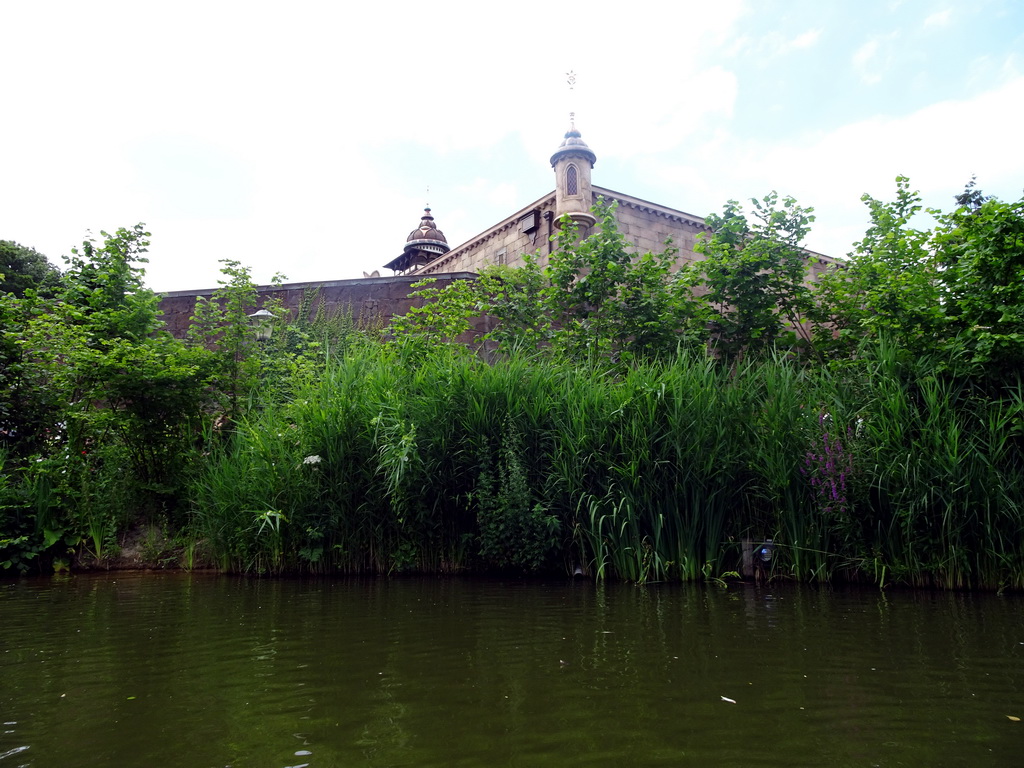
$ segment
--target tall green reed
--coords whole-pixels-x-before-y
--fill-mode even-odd
[[[640,582],[700,579],[738,569],[743,538],[771,538],[777,543],[773,575],[806,580],[838,577],[947,585],[1019,586],[1022,576],[1021,396],[1018,389],[993,400],[917,361],[901,360],[882,349],[867,350],[859,365],[837,370],[805,368],[784,357],[727,368],[696,353],[626,369],[597,363],[571,363],[535,352],[486,362],[462,348],[443,347],[431,352],[367,345],[331,360],[320,376],[303,378],[275,406],[254,410],[206,461],[194,487],[196,527],[226,569],[249,570],[369,571],[558,570]],[[822,494],[820,482],[837,480],[842,466],[843,500]],[[279,513],[270,537],[265,515]]]

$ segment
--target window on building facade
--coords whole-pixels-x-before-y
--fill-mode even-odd
[[[575,165],[570,164],[566,170],[566,194],[570,196],[574,196],[579,194],[578,187],[578,172]]]

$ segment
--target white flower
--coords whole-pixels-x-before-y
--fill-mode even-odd
[[[318,455],[311,455],[304,458],[303,463],[307,465],[313,464],[317,464],[321,462],[321,457]]]

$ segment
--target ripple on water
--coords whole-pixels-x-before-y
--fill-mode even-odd
[[[77,577],[61,582],[31,580],[0,590],[0,711],[5,715],[0,758],[10,763],[31,746],[32,765],[60,765],[67,744],[75,744],[80,765],[377,765],[516,766],[648,764],[840,765],[895,764],[1013,764],[1020,727],[1005,715],[1024,715],[1024,630],[1020,600],[981,595],[953,599],[853,591],[603,587],[589,584],[443,580],[266,581],[153,574],[140,577]]]

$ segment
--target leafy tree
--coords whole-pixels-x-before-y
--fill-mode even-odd
[[[486,337],[505,353],[517,349],[537,350],[550,344],[554,331],[551,315],[540,309],[546,305],[550,284],[543,270],[539,265],[535,254],[525,254],[523,267],[494,266],[482,271],[476,287],[481,298],[477,302],[477,308],[486,311],[493,321]]]
[[[695,250],[705,258],[692,266],[701,276],[699,282],[706,291],[702,297],[707,306],[713,330],[713,344],[723,360],[732,361],[743,355],[760,354],[781,344],[788,348],[798,341],[809,342],[809,333],[804,323],[812,309],[811,293],[806,281],[808,262],[812,260],[800,245],[814,220],[813,209],[800,207],[792,197],[780,198],[774,191],[762,199],[752,199],[753,208],[750,219],[737,201],[728,201],[722,215],[711,214],[705,219],[713,233],[698,240]]]
[[[95,477],[116,485],[122,504],[138,505],[138,509],[117,509],[121,520],[140,510],[171,510],[175,505],[183,471],[208,399],[209,351],[190,347],[170,337],[158,315],[158,296],[143,284],[149,233],[140,225],[103,235],[102,245],[89,240],[73,252],[63,279],[55,322],[41,328],[54,342],[50,355],[59,366],[53,376],[63,394],[69,447],[80,471],[74,492],[82,505],[96,505]]]
[[[875,340],[884,336],[909,354],[927,354],[937,350],[936,340],[943,337],[945,320],[940,300],[939,270],[931,252],[930,231],[911,227],[911,221],[922,209],[919,192],[911,191],[907,177],[896,178],[896,198],[891,202],[883,202],[865,194],[862,198],[870,211],[870,226],[844,266],[826,273],[816,287],[817,310],[815,333],[817,344],[835,358],[849,357],[863,339]]]
[[[249,318],[259,302],[259,293],[251,278],[251,270],[235,260],[221,259],[223,279],[219,281],[219,287],[210,298],[198,297],[186,340],[192,347],[207,349],[212,353],[210,382],[224,414],[230,422],[240,417],[244,398],[255,388],[263,371],[265,356],[254,338]],[[279,301],[265,301],[262,306],[280,321],[284,315]],[[276,274],[272,283],[280,284],[284,277]]]
[[[425,303],[391,322],[395,343],[429,345],[454,340],[469,332],[472,318],[487,314],[493,327],[481,338],[507,353],[515,348],[547,349],[575,360],[616,360],[622,362],[650,359],[674,353],[680,344],[703,342],[703,321],[699,306],[690,299],[690,284],[675,273],[676,250],[669,244],[661,254],[636,254],[617,229],[613,207],[600,202],[593,210],[599,222],[596,232],[581,240],[577,228],[567,217],[558,236],[558,248],[550,255],[547,267],[541,268],[535,256],[526,256],[523,268],[494,267],[483,269],[477,281],[459,281],[442,289],[425,281],[417,295]]]
[[[29,247],[24,246],[12,241],[0,240],[0,294],[12,294],[17,297],[23,297],[27,289],[34,289],[44,294],[50,291],[56,283],[60,274],[56,267],[50,263],[44,255]]]
[[[439,286],[435,278],[428,278],[413,284],[414,292],[410,295],[420,302],[403,315],[397,315],[392,318],[388,331],[392,346],[398,347],[413,360],[428,354],[431,348],[444,344],[463,341],[471,329],[471,319],[485,311],[486,293],[484,287],[474,281],[454,280]]]
[[[179,500],[183,475],[207,398],[208,351],[189,348],[164,331],[157,314],[157,296],[142,284],[148,233],[139,225],[110,234],[102,233],[102,243],[89,239],[73,251],[52,303],[39,309],[25,322],[18,339],[22,349],[21,369],[23,380],[48,392],[46,425],[32,446],[39,453],[24,468],[23,482],[31,484],[35,475],[49,477],[48,504],[60,512],[48,523],[51,531],[61,527],[90,541],[93,554],[100,557],[118,530],[143,514],[173,514]]]
[[[573,359],[614,356],[626,362],[654,358],[674,352],[679,344],[690,341],[703,324],[699,310],[690,299],[690,285],[674,276],[677,251],[669,242],[663,252],[637,254],[627,243],[617,227],[613,207],[599,200],[593,211],[600,223],[595,233],[581,241],[574,225],[565,219],[558,237],[558,248],[551,256],[545,274],[549,282],[547,304],[557,328],[553,343]]]
[[[38,316],[51,310],[51,303],[30,288],[21,299],[12,293],[0,293],[0,451],[7,452],[11,464],[19,463],[40,450],[57,420],[54,403],[55,393],[48,383],[48,374],[38,365],[36,350],[29,342],[26,331]]]
[[[99,246],[93,238],[86,239],[80,248],[72,248],[72,256],[65,258],[67,265],[57,297],[66,310],[66,319],[86,329],[89,345],[96,346],[113,339],[141,340],[163,325],[158,318],[158,296],[144,285],[144,265],[149,260],[143,255],[148,251],[149,234],[141,223],[129,229],[120,228],[112,235],[100,232],[105,241]]]
[[[899,176],[894,201],[883,202],[866,195],[862,198],[869,207],[872,222],[845,267],[824,275],[816,290],[819,310],[815,330],[817,344],[838,359],[851,359],[861,342],[883,339],[907,357],[931,356],[937,369],[995,383],[1017,375],[1024,360],[1024,200],[1008,204],[981,193],[972,180],[956,198],[957,208],[948,214],[933,208],[927,211],[938,221],[933,229],[919,229],[911,223],[923,208],[918,192],[911,191],[908,178]]]
[[[979,373],[1001,379],[1018,374],[1024,364],[1024,199],[1008,203],[979,195],[957,200],[962,204],[950,214],[935,213],[939,222],[932,240],[941,292],[941,306],[947,318],[946,351],[955,359],[964,359]]]
[[[964,191],[954,197],[957,204],[957,208],[965,208],[973,212],[977,211],[986,201],[992,198],[983,194],[980,190],[976,188],[976,177],[972,176],[971,180],[965,185]]]

